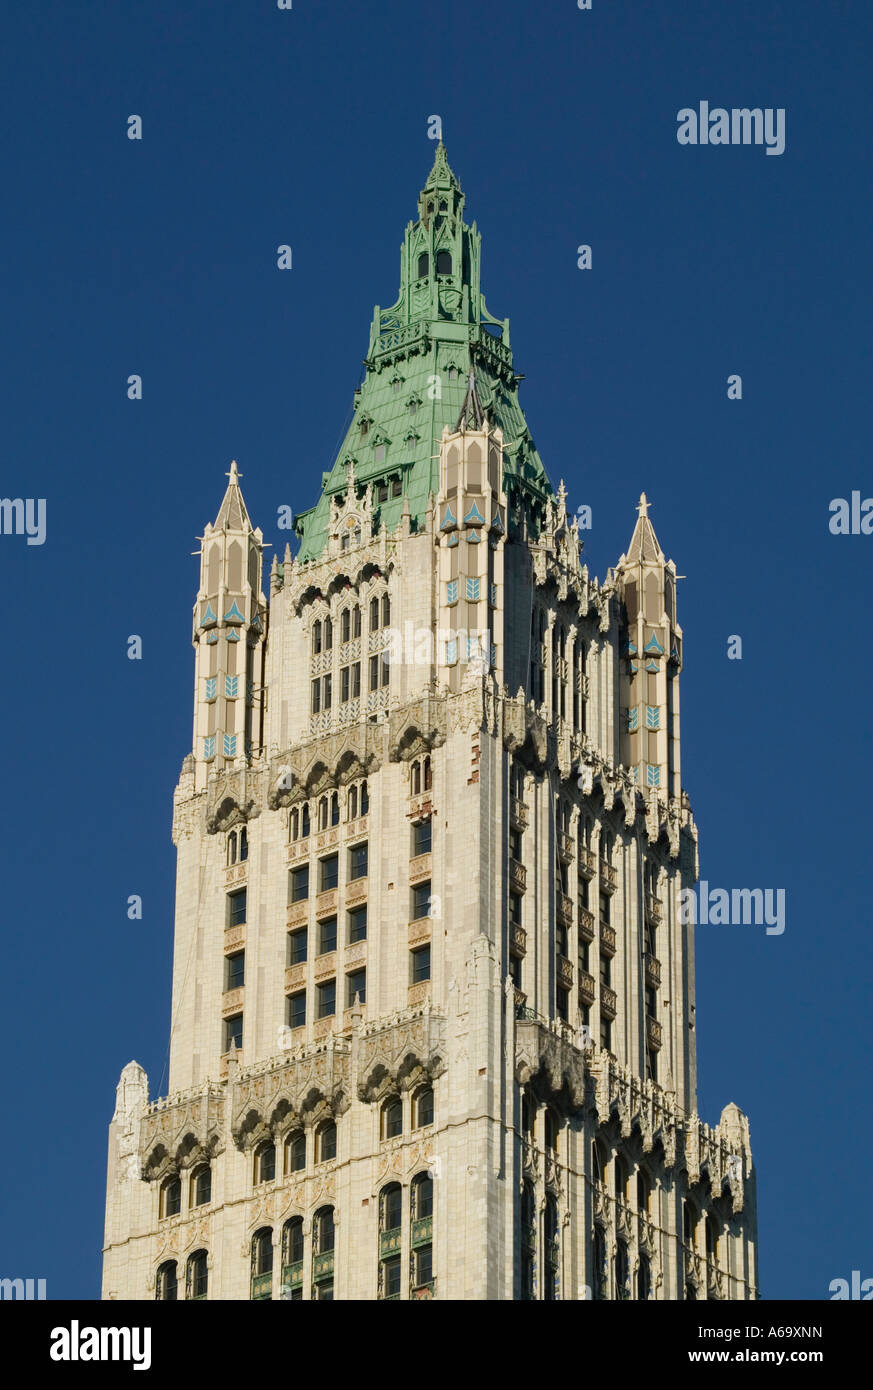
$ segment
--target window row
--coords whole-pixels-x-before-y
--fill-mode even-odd
[[[429,943],[409,950],[408,987],[427,983],[431,978],[431,949]],[[316,1020],[321,1020],[335,1016],[337,1012],[337,977],[316,983],[314,999]],[[292,1030],[303,1028],[307,1022],[307,990],[303,988],[286,995],[286,1026]],[[363,966],[347,973],[345,977],[345,1002],[342,1008],[351,1009],[357,1000],[362,1004],[366,1002],[366,971]],[[242,1035],[242,1019],[239,1015],[239,1039]],[[226,1033],[227,1051],[230,1034]],[[229,1019],[225,1024],[232,1024],[235,1020]],[[237,1041],[234,1046],[241,1047],[241,1041]]]
[[[319,832],[339,825],[341,820],[341,793],[336,791],[322,796],[310,807],[309,803],[292,807],[289,813],[289,840],[293,841],[308,838],[314,824]],[[370,803],[367,780],[348,786],[344,794],[346,823],[368,815]]]
[[[339,635],[341,645],[362,635],[362,612],[359,603],[341,609],[339,616]],[[311,628],[311,649],[313,656],[332,650],[334,642],[334,620],[328,616],[321,619],[316,619]],[[375,596],[369,602],[369,631],[374,632],[390,626],[391,614],[390,597],[385,593],[381,597]]]
[[[211,1169],[207,1163],[193,1169],[188,1181],[188,1208],[196,1208],[211,1202]],[[175,1175],[166,1179],[161,1185],[159,1199],[159,1208],[160,1220],[181,1214],[183,1187],[181,1176]]]

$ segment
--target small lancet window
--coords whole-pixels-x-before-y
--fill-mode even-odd
[[[418,261],[418,279],[426,278],[429,273],[429,257],[427,253],[419,254]]]
[[[436,258],[436,273],[439,275],[450,275],[452,272],[452,259],[451,254],[447,251],[438,251]]]

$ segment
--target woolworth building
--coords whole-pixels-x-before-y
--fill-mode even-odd
[[[679,682],[684,658],[673,562],[665,558],[642,497],[626,551],[601,582],[588,574],[564,485],[553,491],[520,407],[509,323],[490,314],[481,287],[481,239],[441,144],[401,246],[400,293],[392,308],[376,308],[350,426],[314,506],[294,517],[298,544],[273,559],[265,594],[262,531],[251,523],[234,463],[215,522],[204,529],[194,614],[194,734],[173,799],[177,865],[169,1094],[150,1100],[147,1074],[133,1061],[122,1070],[109,1139],[103,1298],[139,1300],[741,1300],[758,1298],[755,1184],[747,1117],[731,1103],[712,1126],[696,1114],[694,925],[679,922],[679,892],[697,881],[697,832],[681,779]]]

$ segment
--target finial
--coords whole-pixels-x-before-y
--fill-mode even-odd
[[[644,518],[648,518],[648,512],[649,504],[645,492],[641,492],[640,499],[637,509],[640,516]]]
[[[231,484],[237,483],[239,478],[242,476],[238,469],[236,461],[232,459],[230,467],[230,471],[225,475],[229,477]]]

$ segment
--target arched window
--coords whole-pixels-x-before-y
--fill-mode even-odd
[[[424,790],[430,790],[432,786],[431,759],[428,754],[424,759],[423,778]]]
[[[302,807],[301,814],[301,838],[307,838],[310,834],[310,813],[308,803]]]
[[[637,1274],[637,1300],[642,1301],[648,1301],[651,1296],[651,1270],[648,1256],[644,1253],[640,1253]]]
[[[211,1202],[211,1169],[208,1164],[197,1168],[192,1175],[191,1184],[191,1207],[198,1207]]]
[[[324,1162],[336,1158],[337,1146],[337,1126],[332,1120],[324,1123],[318,1131],[317,1140],[317,1162]]]
[[[596,1224],[594,1229],[593,1244],[593,1298],[598,1301],[607,1300],[609,1295],[609,1276],[607,1247],[605,1234],[600,1225]]]
[[[319,619],[313,624],[312,631],[312,654],[317,656],[322,650],[322,624]]]
[[[429,257],[427,253],[421,253],[418,258],[418,278],[422,279],[427,277],[429,272]]]
[[[399,1232],[402,1219],[402,1190],[399,1183],[392,1183],[383,1188],[380,1194],[379,1219],[380,1223],[380,1233],[384,1235],[389,1232]]]
[[[522,1097],[522,1132],[525,1139],[530,1142],[533,1142],[535,1135],[535,1107],[529,1092],[525,1091]]]
[[[208,1292],[208,1256],[206,1250],[199,1250],[192,1253],[188,1259],[186,1273],[186,1298],[190,1300],[205,1300]]]
[[[424,1172],[416,1175],[413,1179],[411,1185],[410,1198],[412,1218],[417,1221],[433,1215],[433,1182],[428,1173]]]
[[[361,785],[360,800],[360,813],[362,817],[368,814],[369,808],[369,798],[368,785],[367,781],[363,781]]]
[[[421,763],[417,760],[411,764],[411,795],[418,795],[421,790]]]
[[[181,1209],[181,1181],[179,1177],[175,1176],[167,1179],[161,1188],[160,1207],[161,1218],[166,1218],[178,1215]]]
[[[348,804],[347,817],[349,821],[357,819],[358,811],[358,790],[356,784],[349,788],[348,797]]]
[[[227,838],[227,864],[232,865],[236,863],[237,859],[237,836],[235,831],[231,831]]]
[[[325,651],[331,650],[333,643],[333,625],[331,617],[324,618],[323,629],[323,643]]]
[[[341,632],[340,639],[342,644],[349,641],[351,636],[351,610],[348,608],[344,608],[340,616]]]
[[[302,1272],[304,1253],[303,1217],[295,1216],[285,1222],[282,1234],[282,1297],[294,1301],[302,1301],[303,1294],[302,1283]]]
[[[641,1168],[637,1174],[637,1206],[639,1214],[648,1216],[651,1193],[651,1185],[647,1174]]]
[[[706,1254],[708,1259],[717,1261],[719,1248],[719,1231],[718,1224],[713,1214],[707,1216],[705,1227]]]
[[[288,1136],[285,1145],[285,1170],[286,1174],[303,1171],[306,1165],[306,1137],[302,1131],[297,1131]]]
[[[155,1296],[157,1301],[176,1301],[178,1297],[178,1287],[177,1264],[175,1260],[163,1262],[157,1271],[155,1289]]]
[[[258,1147],[255,1156],[255,1180],[257,1184],[273,1181],[275,1177],[275,1144],[271,1141],[266,1141]]]
[[[371,631],[376,631],[379,627],[379,601],[377,597],[373,597],[370,602],[369,626]]]
[[[289,818],[289,839],[294,842],[299,838],[300,824],[299,811],[296,807],[291,810]]]
[[[382,615],[382,626],[387,627],[390,623],[390,600],[388,595],[386,592],[382,597],[381,605]]]
[[[382,1109],[382,1139],[388,1139],[402,1135],[402,1101],[397,1097],[393,1097],[385,1102]]]
[[[626,1203],[628,1194],[628,1170],[626,1162],[620,1155],[616,1155],[614,1165],[615,1193],[617,1199]]]
[[[320,832],[328,828],[328,798],[323,796],[319,799],[318,806],[318,828]]]
[[[547,1149],[555,1155],[557,1148],[558,1124],[554,1113],[550,1108],[545,1109],[544,1126],[545,1144]]]
[[[450,275],[452,272],[452,259],[451,254],[447,251],[443,250],[437,252],[436,259],[436,273],[439,275]]]
[[[594,1140],[592,1144],[592,1172],[594,1180],[597,1184],[602,1185],[605,1180],[607,1159],[605,1150],[599,1141]]]
[[[244,826],[240,831],[239,842],[239,857],[241,862],[246,861],[248,856],[248,847],[247,830]]]
[[[330,822],[331,826],[335,826],[339,824],[340,820],[340,809],[338,792],[334,792],[331,796],[330,801]]]
[[[272,1228],[264,1227],[255,1232],[252,1238],[251,1253],[251,1300],[271,1299],[272,1294],[273,1242]]]
[[[556,1301],[558,1294],[559,1250],[559,1232],[557,1200],[550,1194],[546,1199],[544,1215],[544,1250],[546,1271],[543,1286],[543,1301]]]
[[[629,1255],[627,1244],[622,1240],[618,1240],[616,1247],[616,1291],[618,1299],[624,1301],[630,1299],[631,1293],[630,1268]]]
[[[434,1097],[432,1088],[426,1087],[417,1093],[414,1103],[415,1127],[420,1128],[432,1124],[434,1119]]]
[[[355,639],[361,637],[361,611],[360,607],[357,603],[352,609],[352,638]],[[356,538],[360,540],[360,532]]]
[[[697,1222],[697,1214],[693,1205],[687,1198],[683,1205],[683,1239],[685,1244],[694,1247]]]
[[[331,1206],[320,1209],[315,1215],[313,1225],[314,1250],[316,1254],[325,1254],[333,1251],[335,1247],[335,1235],[334,1210]]]

